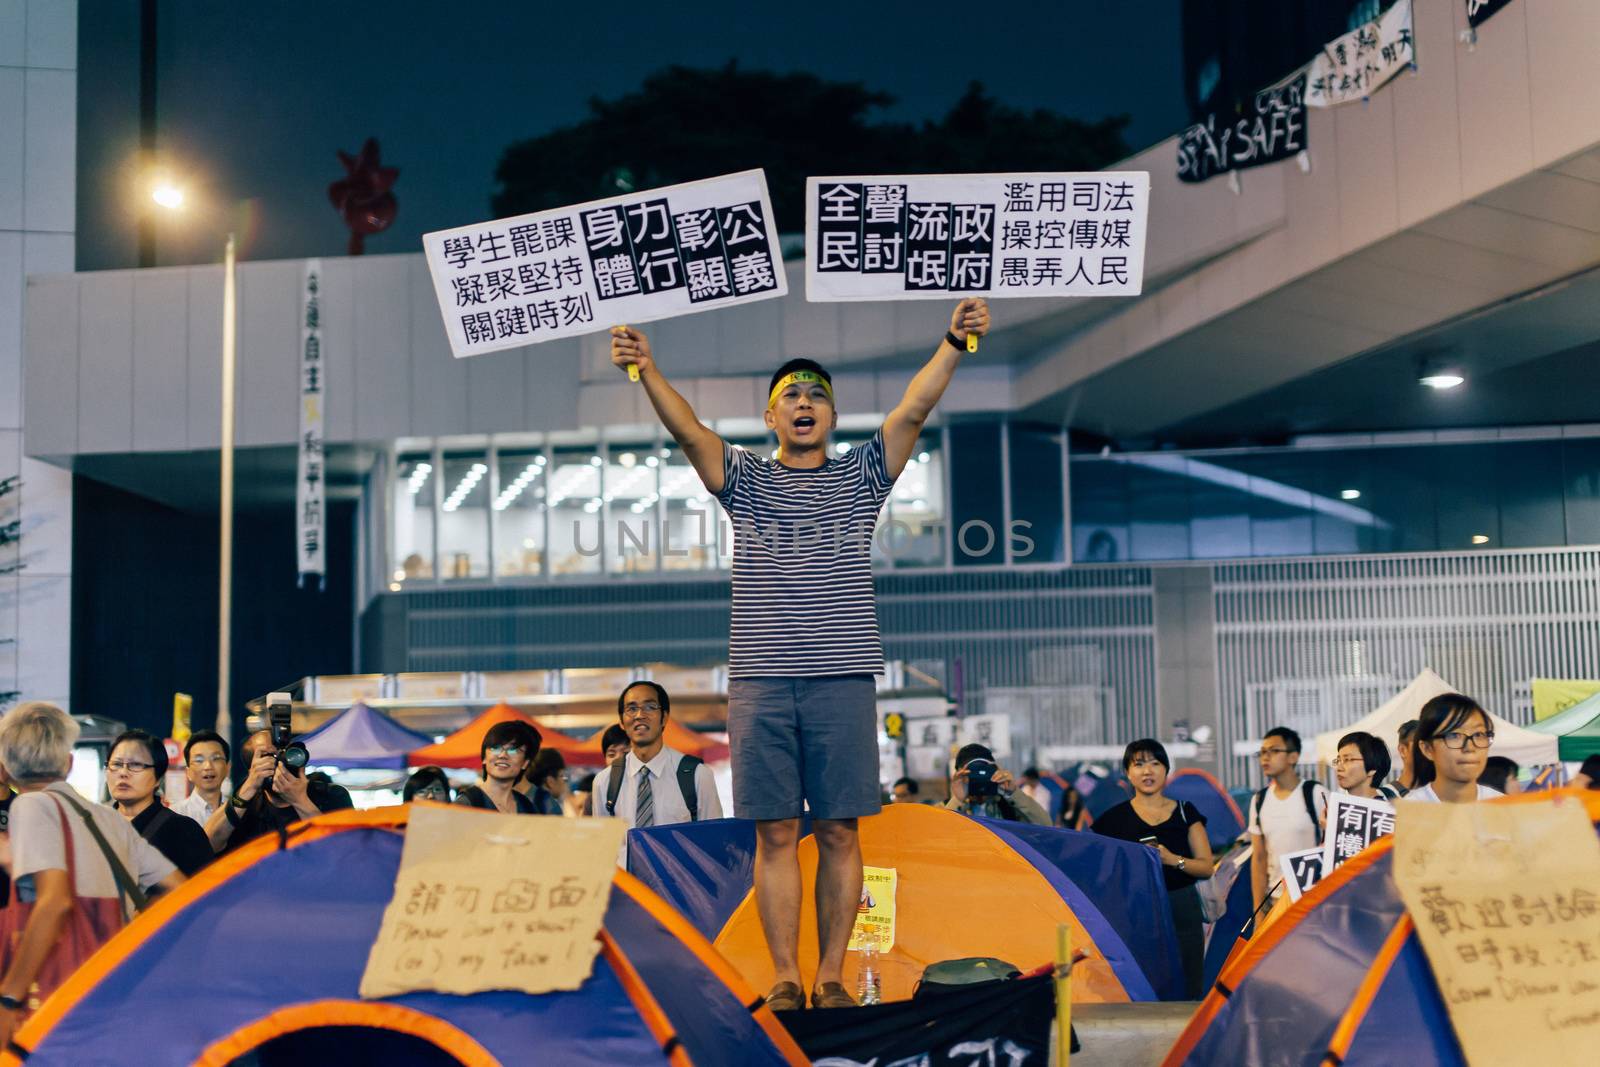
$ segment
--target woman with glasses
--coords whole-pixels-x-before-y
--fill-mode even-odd
[[[1345,735],[1340,739],[1336,755],[1332,762],[1339,787],[1347,794],[1362,798],[1392,802],[1399,794],[1393,787],[1384,785],[1383,780],[1390,771],[1391,763],[1387,746],[1371,733],[1357,731]]]
[[[1473,698],[1449,692],[1433,698],[1425,704],[1419,716],[1414,761],[1416,787],[1406,799],[1450,803],[1468,803],[1500,796],[1497,791],[1478,782],[1486,766],[1487,752],[1494,740],[1493,725],[1487,714]]]
[[[158,796],[170,762],[164,744],[144,730],[127,730],[114,740],[106,767],[108,789],[113,805],[130,822],[136,831],[188,877],[193,876],[215,856],[203,829],[192,819],[169,810]]]
[[[424,766],[413,773],[404,785],[402,796],[403,802],[426,801],[447,804],[452,803],[452,795],[448,777],[442,768],[435,766]]]
[[[1093,821],[1092,830],[1103,835],[1146,845],[1155,851],[1160,861],[1177,934],[1189,998],[1197,1000],[1201,991],[1205,947],[1203,910],[1195,882],[1212,877],[1216,869],[1203,816],[1193,804],[1167,798],[1164,793],[1171,762],[1163,745],[1154,739],[1144,739],[1128,744],[1123,757],[1123,768],[1136,793],[1131,800],[1118,804]]]
[[[554,749],[541,749],[532,762],[525,784],[527,794],[537,814],[561,816],[565,814],[564,803],[568,791],[566,766],[562,754]]]
[[[480,747],[481,777],[479,782],[460,791],[453,803],[488,810],[497,810],[504,814],[537,814],[533,802],[516,788],[539,751],[541,740],[540,733],[527,723],[513,720],[498,723],[488,729]]]

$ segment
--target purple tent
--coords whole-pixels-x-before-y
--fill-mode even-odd
[[[434,742],[431,737],[410,731],[386,716],[358,702],[301,739],[309,751],[311,764],[356,768],[405,769],[407,754]]]

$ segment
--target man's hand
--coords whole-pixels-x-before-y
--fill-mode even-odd
[[[251,764],[244,781],[241,785],[237,795],[245,802],[251,800],[272,781],[277,767],[276,752],[269,748],[258,752]]]
[[[616,367],[624,369],[631,365],[637,367],[641,374],[653,366],[650,344],[645,334],[637,329],[625,326],[618,326],[611,329],[611,360]]]
[[[1014,778],[1009,770],[998,768],[991,779],[997,788],[1008,795],[1014,792],[1016,787]]]
[[[288,802],[298,810],[310,804],[308,797],[308,780],[302,775],[293,773],[286,766],[278,766],[272,780],[272,789],[279,798]]]
[[[968,298],[959,303],[952,315],[950,329],[953,334],[964,341],[970,333],[982,337],[988,332],[990,321],[988,306],[983,298]]]
[[[967,789],[967,783],[968,771],[964,768],[954,773],[951,784],[951,794],[953,799],[960,803],[964,803],[968,800]]]

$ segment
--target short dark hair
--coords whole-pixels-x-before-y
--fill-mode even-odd
[[[530,765],[539,752],[541,743],[541,735],[531,724],[518,720],[506,720],[495,724],[488,729],[480,745],[480,770],[487,778],[486,763],[487,752],[490,748],[506,745],[516,745],[524,750]],[[529,767],[524,767],[523,775],[527,773]]]
[[[1296,731],[1287,727],[1279,726],[1268,730],[1264,736],[1263,740],[1277,737],[1283,740],[1286,748],[1292,752],[1299,753],[1303,751],[1302,739]]]
[[[1021,775],[1022,778],[1037,781],[1041,780],[1042,776],[1037,767],[1030,766],[1023,771]]]
[[[191,750],[196,744],[208,742],[220,745],[225,760],[231,759],[231,753],[228,743],[217,732],[210,730],[203,730],[192,734],[186,742],[183,749],[185,763],[189,763]]]
[[[1169,773],[1171,769],[1171,761],[1166,749],[1160,742],[1154,739],[1147,738],[1132,742],[1126,746],[1122,760],[1122,766],[1125,773],[1129,769],[1137,756],[1142,755],[1149,755],[1162,765]]]
[[[157,792],[159,791],[169,766],[169,759],[164,743],[145,730],[139,729],[129,729],[117,736],[113,741],[108,752],[108,758],[123,742],[132,742],[147,748],[156,781]]]
[[[612,724],[604,731],[600,744],[600,750],[603,757],[608,749],[617,744],[630,745],[629,739],[626,733],[619,724]]]
[[[617,715],[620,723],[622,718],[627,691],[639,686],[647,686],[654,690],[664,719],[670,714],[670,698],[665,688],[658,683],[650,680],[639,679],[628,683],[619,693],[617,701]]]
[[[1397,731],[1397,740],[1400,745],[1406,745],[1414,739],[1419,726],[1419,719],[1410,719],[1400,725]]]
[[[561,752],[553,748],[542,748],[533,760],[527,774],[528,780],[538,786],[542,785],[544,780],[562,771],[567,767]]]
[[[977,743],[971,743],[962,747],[956,754],[954,764],[955,768],[958,772],[974,759],[984,759],[995,763],[994,755],[988,747]]]
[[[1375,789],[1379,787],[1392,768],[1388,746],[1370,732],[1354,731],[1341,737],[1336,748],[1341,749],[1348,745],[1356,746],[1361,756],[1364,768],[1372,774],[1371,785]]]
[[[893,784],[892,788],[897,788],[902,785],[906,786],[910,794],[915,795],[920,793],[919,783],[914,779],[908,776],[897,779]]]
[[[435,786],[441,786],[445,789],[447,802],[451,795],[451,787],[445,771],[441,767],[431,765],[420,768],[411,775],[403,786],[402,801],[408,803],[412,802],[416,794],[423,789]]]
[[[1480,784],[1486,785],[1502,793],[1507,792],[1507,782],[1517,779],[1521,767],[1514,761],[1504,756],[1492,756],[1487,758],[1484,769],[1479,779]]]
[[[1419,743],[1425,741],[1431,742],[1466,722],[1475,713],[1482,715],[1488,729],[1494,728],[1487,712],[1474,698],[1458,693],[1445,693],[1430,699],[1420,711],[1415,739]],[[1431,784],[1437,776],[1437,769],[1434,763],[1422,750],[1419,744],[1413,758],[1413,778],[1415,785],[1419,787]]]
[[[803,370],[811,371],[817,374],[829,385],[830,389],[832,384],[831,375],[822,365],[813,360],[806,358],[794,358],[787,361],[776,370],[770,379],[768,391],[769,396],[780,380],[792,372]]]

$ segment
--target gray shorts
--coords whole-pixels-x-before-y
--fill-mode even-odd
[[[870,674],[833,677],[770,677],[729,679],[728,716],[735,816],[762,821],[799,818],[807,804],[814,819],[849,819],[876,814],[881,810],[875,680]]]

